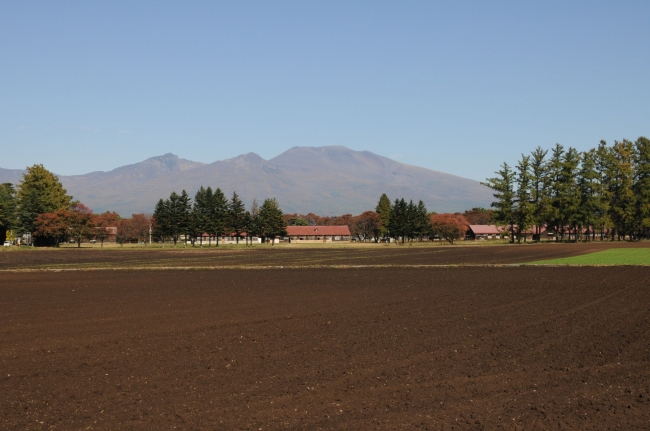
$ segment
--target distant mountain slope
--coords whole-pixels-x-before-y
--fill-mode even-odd
[[[322,200],[328,201],[328,208],[334,209],[333,213],[358,212],[369,209],[374,209],[381,193],[386,193],[392,200],[402,197],[416,201],[422,199],[430,210],[440,211],[460,211],[476,206],[489,206],[492,196],[491,190],[476,181],[440,172],[405,164],[367,151],[354,151],[338,146],[330,147],[295,147],[268,161],[295,178],[299,176],[301,189],[307,192],[307,200],[310,206],[318,207]]]
[[[381,194],[386,192],[390,198],[422,199],[430,210],[439,212],[460,211],[476,206],[488,207],[492,199],[491,191],[476,181],[398,162],[367,151],[355,151],[339,146],[324,147],[295,147],[268,161],[251,152],[231,159],[204,164],[181,159],[171,153],[106,172],[94,172],[82,175],[60,177],[64,186],[73,196],[98,212],[112,210],[126,216],[139,212],[152,212],[157,199],[168,197],[172,190],[179,192],[184,189],[192,196],[201,185],[220,187],[229,197],[235,189],[248,206],[255,197],[259,202],[268,197],[276,197],[285,212],[312,212],[323,215],[350,213],[357,214],[366,210],[374,209]],[[4,176],[21,179],[22,171],[0,170],[0,182]]]
[[[8,183],[17,184],[21,181],[23,176],[26,171],[18,169],[6,169],[0,168],[0,183]]]

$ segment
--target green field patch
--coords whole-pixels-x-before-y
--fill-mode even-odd
[[[610,265],[614,266],[619,265],[650,265],[650,248],[619,248],[570,257],[530,262],[529,264],[552,265]]]

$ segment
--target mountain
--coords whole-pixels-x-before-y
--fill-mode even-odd
[[[492,200],[492,191],[476,181],[398,162],[367,151],[354,151],[341,146],[295,147],[267,161],[252,152],[237,157],[208,164],[188,161],[171,154],[150,158],[140,163],[121,167],[108,172],[93,172],[84,175],[60,176],[61,181],[70,194],[97,212],[108,210],[115,211],[125,216],[140,212],[152,212],[155,204],[159,199],[168,197],[171,192],[185,189],[192,197],[201,185],[219,187],[230,197],[235,190],[249,206],[255,197],[259,202],[268,197],[276,197],[284,212],[315,213],[322,215],[355,214],[374,209],[381,194],[386,192],[390,199],[401,198],[424,201],[430,211],[445,212],[462,211],[476,206],[487,207]],[[18,182],[24,171],[0,169],[0,182]]]
[[[0,168],[0,183],[7,183],[18,184],[21,180],[26,170],[14,169],[6,169]]]

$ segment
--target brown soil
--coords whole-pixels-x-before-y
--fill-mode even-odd
[[[650,271],[646,268],[470,268],[404,268],[165,271],[123,271],[3,273],[0,288],[0,429],[52,429],[264,429],[473,429],[650,429]]]
[[[251,248],[179,247],[175,249],[102,249],[94,248],[70,249],[43,249],[0,252],[0,269],[29,268],[50,268],[119,267],[170,267],[279,266],[394,265],[502,264],[521,263],[538,260],[573,256],[616,247],[650,247],[650,242],[630,243],[626,242],[597,243],[464,246],[390,246],[378,245],[370,247],[330,248],[305,248],[289,246],[258,246]]]

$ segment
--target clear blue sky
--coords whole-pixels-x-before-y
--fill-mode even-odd
[[[252,151],[268,159],[294,146],[342,145],[358,150],[368,150],[415,165],[481,180],[491,175],[503,161],[515,162],[520,153],[560,143],[583,150],[600,142],[650,135],[650,2],[403,1],[364,1],[232,1],[228,2],[62,1],[4,1],[0,6],[0,143],[3,155],[0,168],[19,168],[39,162],[54,172],[65,175],[107,170],[169,152],[191,160],[210,162]]]

